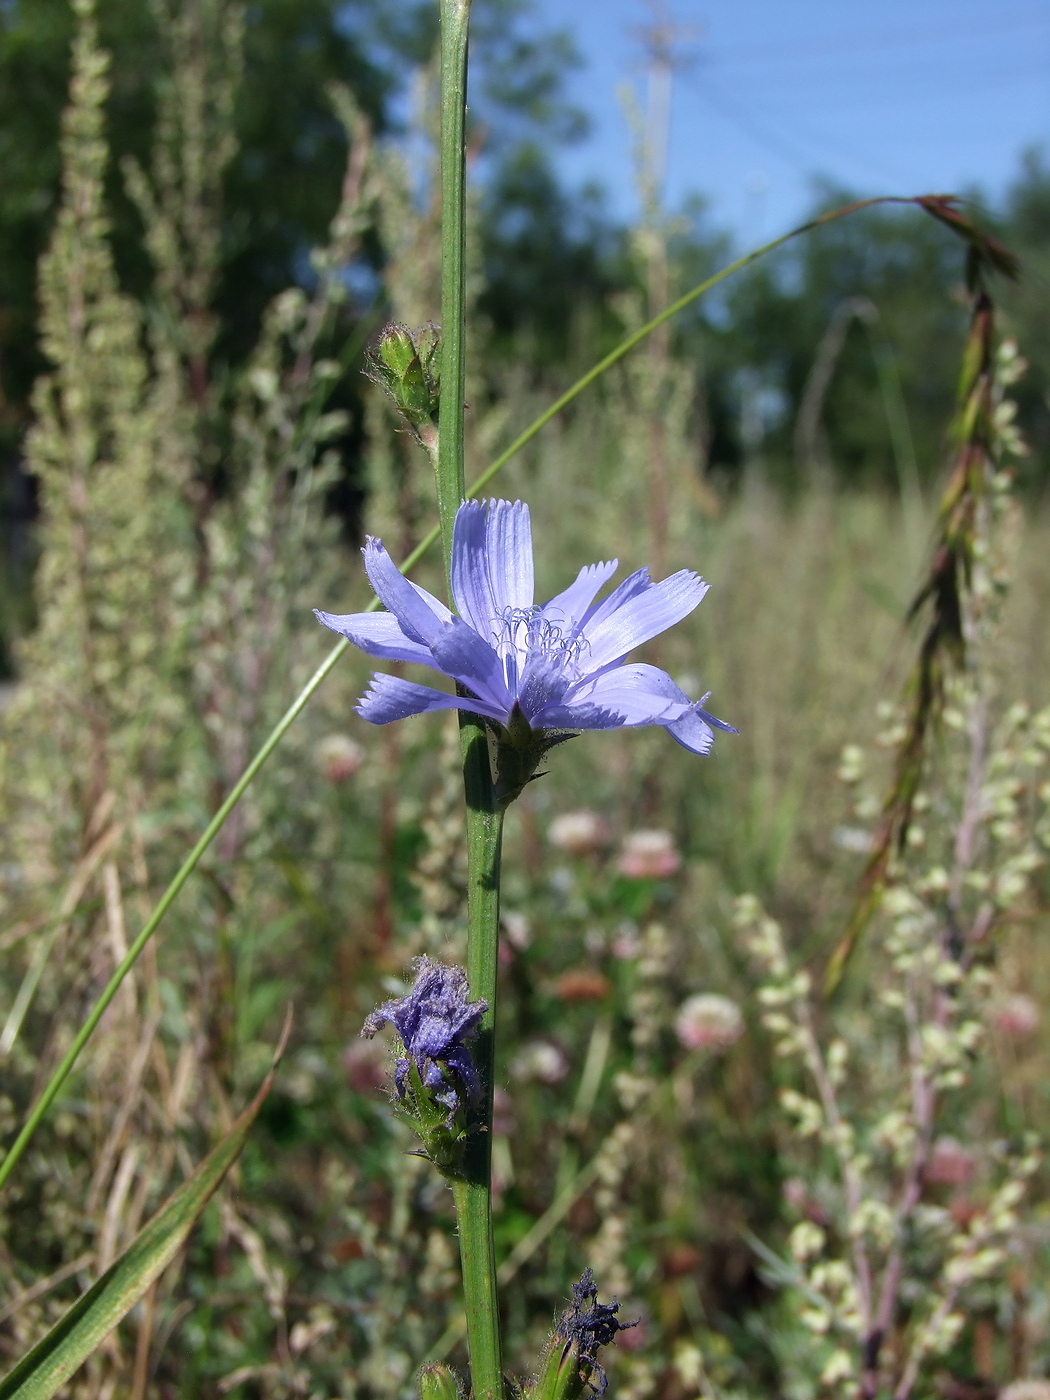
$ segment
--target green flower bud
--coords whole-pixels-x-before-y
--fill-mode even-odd
[[[439,1363],[429,1363],[421,1369],[418,1380],[419,1384],[420,1400],[461,1400],[461,1390],[456,1376],[449,1366]]]
[[[437,420],[440,391],[440,330],[431,323],[415,331],[397,323],[390,323],[381,333],[377,343],[367,356],[367,376],[385,390],[416,432]]]

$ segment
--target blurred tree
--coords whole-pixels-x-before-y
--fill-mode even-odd
[[[582,62],[566,32],[536,32],[532,0],[472,0],[469,109],[471,174],[480,193],[478,205],[482,282],[477,303],[483,333],[494,333],[486,350],[545,367],[563,362],[570,350],[576,311],[606,311],[604,322],[615,330],[618,324],[605,305],[611,293],[624,285],[623,230],[614,225],[597,190],[568,191],[555,174],[552,151],[586,135],[587,120],[565,97],[566,76]],[[437,6],[429,4],[385,16],[376,29],[382,43],[408,65],[423,66],[434,52],[437,39]]]
[[[337,201],[345,162],[345,134],[325,95],[331,81],[348,83],[364,113],[380,128],[396,78],[368,48],[369,27],[381,0],[254,0],[246,14],[245,77],[238,98],[239,149],[227,178],[223,270],[218,304],[228,345],[242,351],[252,342],[261,311],[272,295],[293,280],[304,250],[323,238]],[[36,265],[56,208],[59,175],[58,126],[67,95],[72,18],[67,0],[5,0],[0,6],[0,159],[5,175],[0,194],[0,429],[10,437],[22,427],[29,384],[42,367],[34,338]],[[112,95],[107,108],[107,128],[113,151],[109,194],[114,220],[114,249],[124,285],[139,294],[148,286],[149,268],[141,244],[141,225],[119,178],[119,161],[130,154],[148,167],[157,95],[166,80],[152,8],[140,0],[106,0],[100,8],[101,40],[112,56]]]
[[[934,477],[941,466],[965,311],[957,290],[961,285],[962,259],[958,242],[922,212],[891,207],[866,210],[818,230],[759,265],[726,293],[724,322],[713,358],[724,389],[736,395],[738,461],[743,459],[748,413],[768,472],[786,483],[804,485],[813,462],[796,460],[796,423],[823,345],[823,387],[814,422],[826,449],[821,454],[838,476],[853,482],[901,484],[902,433],[922,478]],[[826,189],[816,208],[828,209],[849,201],[848,191]]]
[[[213,307],[217,325],[210,372],[242,362],[255,342],[264,309],[275,294],[290,284],[312,282],[307,250],[323,240],[339,197],[345,162],[345,133],[327,97],[332,82],[345,83],[378,133],[395,131],[401,111],[398,97],[413,69],[428,63],[435,49],[437,6],[424,0],[391,7],[382,0],[255,0],[246,8],[245,70],[237,101],[238,150],[225,177],[221,259]],[[67,0],[0,0],[0,158],[5,174],[0,197],[0,591],[6,600],[0,613],[0,638],[25,629],[24,600],[31,562],[26,525],[33,512],[33,486],[21,473],[19,444],[28,420],[28,391],[45,366],[36,341],[36,267],[58,204],[58,121],[67,97],[72,20]],[[563,99],[563,75],[575,58],[565,37],[527,31],[529,0],[476,0],[472,48],[476,167],[501,188],[500,165],[579,133],[583,120]],[[120,166],[128,156],[149,168],[157,101],[168,80],[154,7],[139,0],[105,0],[100,7],[101,42],[112,56],[112,92],[105,117],[113,157],[107,175],[114,256],[123,288],[141,299],[150,297],[152,270],[142,242],[142,223],[125,190]],[[544,168],[547,228],[557,228],[564,205],[548,164]],[[384,256],[375,232],[364,240],[365,263],[377,268]],[[550,254],[535,276],[543,283],[565,237],[550,241]],[[525,201],[525,218],[543,220],[542,200]],[[367,297],[379,286],[366,269],[356,289]],[[338,397],[354,401],[358,387],[347,381]],[[336,494],[352,510],[357,496],[352,488]],[[527,301],[532,288],[518,281],[513,290]],[[0,675],[10,669],[0,640]]]
[[[482,196],[484,277],[478,307],[489,323],[493,337],[491,348],[503,360],[527,355],[537,370],[564,365],[569,358],[590,360],[607,351],[620,336],[620,322],[610,302],[637,278],[630,264],[625,230],[613,224],[598,191],[591,189],[569,193],[559,186],[546,155],[535,142],[523,141],[496,168]]]
[[[348,83],[365,115],[381,130],[396,78],[369,43],[383,0],[253,0],[246,13],[244,81],[239,89],[237,119],[239,147],[226,178],[221,270],[214,309],[219,319],[216,356],[242,358],[254,344],[263,310],[274,294],[302,276],[304,251],[325,239],[345,168],[346,135],[326,95],[332,81]],[[73,20],[68,0],[0,0],[0,289],[0,635],[0,676],[9,673],[11,662],[4,640],[28,625],[28,584],[33,562],[28,525],[34,515],[34,484],[22,473],[20,443],[28,422],[30,386],[45,367],[35,333],[37,268],[59,201],[59,120],[67,100]],[[153,273],[143,245],[141,219],[126,194],[119,166],[128,156],[149,168],[157,100],[167,81],[163,44],[152,6],[139,0],[104,0],[100,7],[101,42],[113,58],[106,124],[113,157],[107,175],[113,251],[122,286],[138,297],[148,296]]]

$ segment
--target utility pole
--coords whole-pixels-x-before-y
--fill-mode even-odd
[[[647,218],[659,213],[662,207],[669,140],[673,73],[690,65],[693,60],[682,51],[681,46],[699,37],[701,31],[695,25],[680,25],[673,20],[667,0],[641,0],[650,15],[649,23],[634,28],[631,33],[641,46],[645,58],[646,88],[643,146],[640,168],[643,202]]]
[[[643,50],[646,79],[646,97],[637,156],[637,179],[642,206],[641,243],[645,265],[647,316],[652,317],[670,301],[670,276],[664,196],[669,145],[673,74],[690,63],[680,46],[698,36],[697,27],[675,23],[666,0],[642,0],[650,16],[649,22],[631,31]],[[657,578],[665,573],[669,509],[669,471],[667,437],[660,387],[669,383],[670,355],[668,325],[663,325],[648,338],[647,355],[652,402],[649,411],[650,560]]]

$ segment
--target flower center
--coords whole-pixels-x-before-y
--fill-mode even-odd
[[[541,606],[535,605],[527,608],[509,606],[493,621],[493,633],[496,650],[503,663],[507,686],[512,694],[516,694],[519,680],[528,659],[533,656],[556,657],[567,667],[575,665],[588,644],[586,638],[576,634],[562,623],[544,616]]]

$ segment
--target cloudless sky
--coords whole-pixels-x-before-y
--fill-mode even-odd
[[[674,209],[692,192],[708,196],[712,222],[748,244],[776,235],[802,219],[813,203],[813,177],[822,176],[862,194],[956,192],[977,186],[996,200],[1019,171],[1022,149],[1050,140],[1050,0],[709,0],[669,0],[663,5],[636,0],[534,0],[537,20],[546,28],[569,30],[584,61],[568,83],[570,99],[591,119],[591,135],[558,157],[558,168],[571,185],[594,179],[605,187],[614,213],[628,218],[636,209],[629,130],[616,91],[629,82],[645,104],[647,60],[643,30],[670,24],[673,59],[666,187],[666,203]]]

